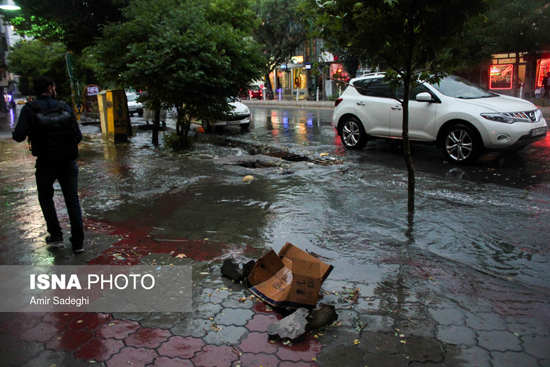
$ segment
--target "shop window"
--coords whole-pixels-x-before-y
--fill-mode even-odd
[[[513,83],[513,65],[509,64],[503,65],[491,65],[490,72],[490,80],[489,89],[512,89]]]
[[[550,71],[550,59],[540,59],[538,63],[537,73],[536,80],[536,86],[537,88],[542,87],[542,83],[544,78]]]

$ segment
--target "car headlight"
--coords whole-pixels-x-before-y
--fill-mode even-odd
[[[503,115],[504,114],[494,113],[482,113],[481,116],[489,120],[498,122],[511,124],[518,121],[523,121],[518,119],[517,119]]]
[[[247,114],[251,113],[250,112],[249,108],[248,107],[244,109],[244,113]]]
[[[541,110],[539,109],[538,108],[535,112],[536,123],[537,122],[538,122],[542,119],[543,115]]]

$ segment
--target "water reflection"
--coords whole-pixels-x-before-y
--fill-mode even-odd
[[[335,134],[334,130],[331,125],[332,110],[321,110],[292,109],[257,107],[252,107],[252,111],[254,122],[254,128],[252,134],[274,143],[285,144],[297,144],[301,146],[316,145],[332,145],[332,140]]]

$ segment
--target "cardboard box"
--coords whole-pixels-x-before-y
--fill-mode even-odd
[[[334,266],[326,264],[290,243],[286,243],[278,255],[272,250],[259,259],[247,277],[247,285],[249,290],[267,304],[276,307],[295,308],[316,306],[321,286],[332,270]]]

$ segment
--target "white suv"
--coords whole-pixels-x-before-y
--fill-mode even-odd
[[[448,160],[457,163],[468,163],[476,160],[484,150],[520,149],[531,143],[544,138],[547,132],[547,125],[540,110],[530,102],[517,98],[495,94],[459,77],[449,76],[440,81],[439,85],[422,84],[411,90],[409,108],[409,136],[412,141],[434,143],[442,148]],[[368,140],[375,137],[386,138],[402,138],[402,106],[399,100],[403,100],[403,88],[392,89],[384,80],[384,74],[377,73],[350,80],[350,85],[336,102],[332,122],[347,149],[362,149]]]

